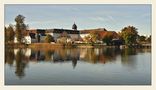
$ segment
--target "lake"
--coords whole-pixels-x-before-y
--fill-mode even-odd
[[[26,48],[24,49],[5,49],[5,85],[151,85],[151,49],[130,49],[110,48],[60,48],[48,50],[46,49],[34,49]]]

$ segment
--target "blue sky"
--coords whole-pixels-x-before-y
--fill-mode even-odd
[[[151,19],[152,15],[151,11],[151,5],[149,4],[86,4],[82,5],[74,4],[58,4],[60,5],[52,4],[6,4],[5,7],[5,25],[11,24],[15,24],[14,18],[19,14],[20,14],[26,17],[25,19],[25,23],[28,24],[30,29],[35,28],[41,29],[58,28],[71,29],[73,23],[75,22],[77,25],[79,30],[84,29],[104,28],[108,30],[119,32],[123,27],[130,25],[132,25],[139,29],[138,30],[139,34],[142,35],[146,34],[147,35],[151,35],[152,26]]]

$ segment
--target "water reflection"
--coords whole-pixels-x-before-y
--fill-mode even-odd
[[[23,78],[21,77],[25,76],[25,74],[24,70],[27,64],[28,63],[24,60],[26,60],[26,55],[25,57],[24,52],[23,54],[21,49],[19,49],[16,54],[15,56],[16,64],[16,68],[15,73],[19,78]]]
[[[97,63],[104,64],[105,64],[109,62],[113,62],[120,59],[117,59],[118,56],[121,57],[121,61],[123,65],[127,65],[131,67],[134,67],[136,62],[135,62],[137,58],[135,57],[130,57],[139,53],[150,52],[152,51],[149,49],[129,49],[111,48],[98,48],[86,49],[79,49],[75,48],[65,49],[60,48],[60,49],[45,50],[41,50],[39,49],[35,50],[28,48],[24,49],[5,49],[5,63],[9,65],[11,67],[15,66],[15,74],[20,78],[24,77],[26,75],[25,72],[25,68],[28,66],[29,62],[37,62],[35,63],[42,62],[47,62],[58,63],[71,62],[73,67],[73,69],[75,69],[77,64],[78,64],[78,61],[85,62],[93,64],[99,64]]]

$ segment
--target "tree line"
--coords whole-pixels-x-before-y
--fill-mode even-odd
[[[95,31],[89,33],[89,35],[85,37],[85,41],[89,43],[97,43],[98,39],[100,41],[104,41],[102,42],[107,44],[105,45],[112,45],[112,41],[113,39],[117,39],[121,41],[122,43],[123,44],[128,46],[132,46],[138,44],[138,45],[141,44],[147,43],[151,43],[151,35],[148,37],[141,35],[139,35],[137,30],[138,30],[136,27],[132,26],[126,26],[128,27],[123,27],[125,28],[121,29],[121,31],[117,33],[114,31],[110,32],[112,31],[107,31],[104,33],[99,32]]]
[[[117,38],[121,40],[123,43],[124,44],[129,46],[130,45],[141,43],[151,43],[151,36],[149,37],[148,38],[142,35],[139,35],[137,30],[139,30],[136,27],[132,26],[128,26],[121,29],[122,30],[118,33],[114,32],[106,32],[104,36],[103,34],[100,38],[100,33],[96,32],[91,32],[88,37],[87,35],[85,38],[86,42],[96,43],[97,40],[104,41],[102,42],[108,44],[106,45],[111,45],[111,40],[112,42],[113,38]],[[25,32],[28,28],[28,27],[29,26],[24,23],[25,19],[26,18],[22,15],[19,15],[15,17],[15,20],[16,24],[14,25],[11,24],[7,27],[5,27],[5,43],[14,43],[14,42],[15,36],[18,43],[22,43]],[[46,39],[45,37],[45,42],[51,43],[49,42],[54,41],[53,37],[49,35],[47,35]]]
[[[22,40],[24,36],[26,30],[27,30],[28,27],[29,26],[24,23],[25,17],[23,15],[19,15],[15,17],[15,20],[16,24],[14,25],[11,24],[7,27],[5,27],[5,43],[14,43],[14,42],[15,36],[18,43],[22,43]]]

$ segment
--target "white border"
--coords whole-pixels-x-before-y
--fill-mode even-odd
[[[154,38],[156,38],[156,36],[154,36],[154,33],[156,33],[156,29],[154,24],[156,23],[155,20],[156,13],[155,12],[155,6],[156,4],[154,4],[155,0],[120,0],[59,0],[61,1],[55,0],[0,0],[0,30],[1,28],[0,37],[0,51],[1,49],[0,56],[0,90],[19,90],[35,89],[42,90],[44,89],[49,90],[54,89],[65,90],[63,89],[72,90],[79,90],[88,89],[93,90],[97,89],[102,90],[107,89],[114,90],[118,89],[123,90],[131,90],[133,89],[142,90],[146,89],[151,90],[155,90],[156,84],[154,80],[156,80],[155,76],[156,76],[155,72],[156,62],[155,56],[154,56],[156,48],[155,47],[156,44],[155,43]],[[118,85],[112,86],[114,85],[102,86],[67,86],[45,86],[47,85],[43,86],[44,85],[40,86],[5,86],[4,83],[4,4],[152,4],[152,85],[142,86],[144,85],[140,86],[134,85],[136,86],[122,85]]]
[[[33,4],[37,4],[35,3],[42,4],[62,4],[60,3],[65,4],[102,4],[100,3],[107,4],[114,4],[112,3],[117,4],[128,4],[126,3],[131,4],[129,3],[134,4],[138,3],[141,4],[150,4],[152,0],[2,0],[5,4],[9,4],[9,3],[13,4],[13,3],[17,4],[18,3],[23,4],[21,3]]]

